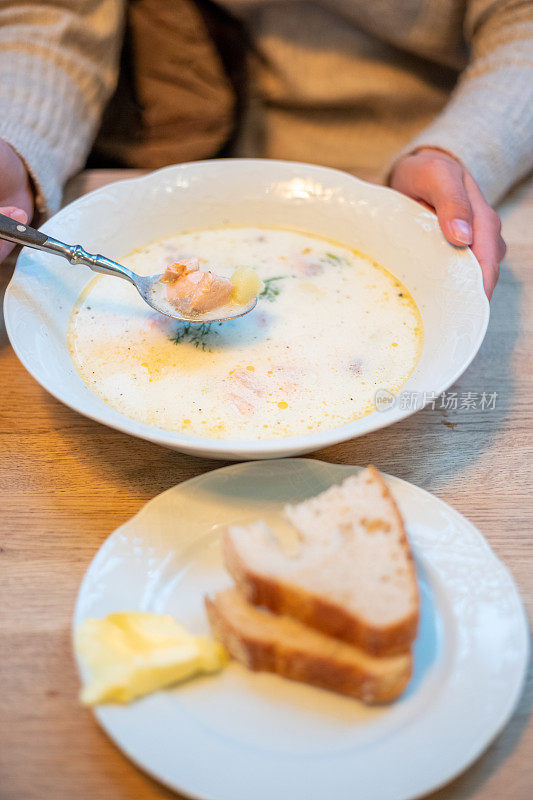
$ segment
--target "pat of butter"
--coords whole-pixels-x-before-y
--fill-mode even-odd
[[[110,702],[126,703],[137,697],[184,680],[198,674],[215,672],[226,664],[227,656],[221,644],[205,637],[196,637],[190,634],[170,616],[144,612],[123,612],[111,614],[102,619],[86,619],[75,631],[75,647],[89,674],[89,679],[80,694],[81,702],[87,705]]]
[[[240,305],[245,305],[263,291],[264,287],[264,283],[259,277],[254,269],[248,266],[241,266],[236,269],[230,278],[234,288],[232,298],[234,302]]]

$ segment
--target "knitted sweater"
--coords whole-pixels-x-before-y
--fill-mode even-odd
[[[533,2],[527,0],[250,0],[221,0],[221,4],[243,21],[261,58],[255,60],[250,82],[248,107],[234,154],[303,160],[334,166],[362,175],[384,176],[398,155],[426,145],[450,151],[470,170],[490,203],[496,202],[511,185],[533,168]],[[12,145],[25,162],[37,188],[38,207],[47,214],[57,210],[64,182],[83,166],[95,138],[104,109],[116,85],[125,16],[125,0],[42,0],[38,3],[0,0],[0,136]]]

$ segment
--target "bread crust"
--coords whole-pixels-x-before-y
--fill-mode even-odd
[[[402,518],[390,491],[376,468],[368,466],[371,476],[380,486],[383,497],[391,503],[393,512],[401,534],[400,542],[405,554],[411,574],[411,583],[415,601],[413,611],[404,618],[392,624],[379,627],[354,614],[327,598],[310,592],[277,578],[272,578],[256,573],[243,562],[234,546],[231,538],[226,531],[223,536],[223,554],[226,567],[234,579],[238,589],[253,605],[266,607],[275,613],[290,616],[315,629],[359,647],[372,655],[385,656],[407,652],[415,639],[418,625],[420,600],[415,565]]]
[[[205,602],[208,616],[215,637],[222,642],[230,654],[246,668],[256,671],[267,671],[289,679],[305,683],[357,699],[369,704],[387,703],[397,698],[408,684],[412,671],[412,658],[410,654],[390,672],[375,674],[339,658],[324,657],[299,649],[296,641],[294,645],[282,644],[267,638],[237,629],[218,607],[216,599],[206,598]]]

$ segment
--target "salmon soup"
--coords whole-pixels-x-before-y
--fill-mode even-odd
[[[152,243],[122,259],[122,263],[142,275],[157,274],[177,259],[197,257],[201,264],[212,264],[220,275],[229,277],[238,266],[252,266],[266,285],[253,312],[234,321],[211,324],[182,324],[159,314],[146,305],[128,282],[101,275],[90,282],[73,309],[68,332],[69,352],[84,383],[106,402],[125,415],[152,426],[205,437],[234,440],[268,439],[306,434],[343,425],[374,411],[374,395],[379,388],[396,394],[409,378],[420,356],[423,338],[421,316],[411,295],[393,275],[367,257],[340,244],[319,237],[287,230],[252,228],[224,228],[187,233]]]

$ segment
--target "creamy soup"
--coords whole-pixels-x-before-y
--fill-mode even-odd
[[[423,334],[420,313],[406,288],[389,272],[365,256],[335,242],[295,231],[253,228],[196,231],[155,242],[121,259],[128,267],[143,275],[159,273],[178,258],[195,256],[228,278],[239,265],[251,265],[266,284],[255,309],[244,317],[228,322],[205,325],[178,323],[151,310],[128,282],[101,275],[89,283],[73,310],[68,335],[70,353],[82,379],[92,391],[123,414],[155,427],[206,437],[244,440],[288,437],[340,426],[374,411],[374,393],[381,388],[397,394],[412,372],[421,352]]]

